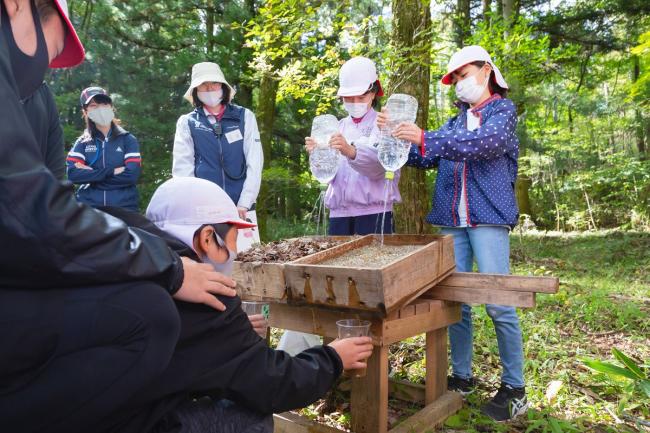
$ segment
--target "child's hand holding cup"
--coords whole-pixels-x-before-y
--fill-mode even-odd
[[[247,315],[254,329],[262,338],[266,338],[268,326],[269,308],[269,304],[265,302],[255,301],[242,301],[242,309]]]
[[[347,373],[350,377],[357,378],[365,377],[366,373],[366,367],[354,367],[366,364],[366,360],[372,355],[372,341],[369,337],[370,321],[355,319],[345,319],[336,322],[338,330],[339,339],[330,344],[337,350],[343,361],[344,367],[352,367],[347,369]]]

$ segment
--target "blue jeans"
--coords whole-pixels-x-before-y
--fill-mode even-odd
[[[480,273],[509,274],[509,231],[506,227],[494,226],[481,226],[479,227],[455,228],[443,227],[440,233],[453,235],[456,269],[460,272],[471,272],[474,258],[477,262]],[[486,310],[495,327],[502,369],[502,382],[515,387],[524,387],[523,368],[523,350],[522,335],[515,307],[486,304]],[[463,304],[461,321],[449,327],[452,367],[453,375],[466,379],[472,378],[473,334],[471,305]]]

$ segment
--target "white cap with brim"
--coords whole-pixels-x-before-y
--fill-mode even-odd
[[[193,177],[175,177],[161,184],[153,195],[146,211],[146,217],[154,223],[157,227],[179,239],[194,249],[194,234],[202,225],[225,223],[231,224],[240,229],[255,227],[256,225],[240,218],[237,208],[225,191],[215,184],[207,180]]]
[[[184,94],[184,98],[193,104],[192,93],[194,89],[203,83],[208,82],[217,82],[226,85],[230,90],[230,102],[236,93],[232,86],[227,82],[223,73],[217,63],[207,62],[196,63],[192,68],[192,72],[191,83],[188,89]]]
[[[378,80],[375,63],[368,58],[359,56],[360,57],[354,57],[344,63],[339,72],[339,88],[336,95],[340,97],[349,96],[360,96],[366,93],[376,81],[378,82],[379,88],[378,96],[383,96],[383,91]]]
[[[452,84],[452,73],[456,71],[460,68],[475,61],[482,61],[490,64],[494,72],[497,84],[501,87],[505,89],[509,88],[500,71],[493,62],[488,52],[480,46],[476,45],[466,46],[452,56],[447,67],[447,73],[442,77],[441,82],[446,85]]]

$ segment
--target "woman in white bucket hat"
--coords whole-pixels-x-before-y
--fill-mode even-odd
[[[172,172],[174,176],[197,177],[209,180],[221,187],[235,203],[242,218],[248,218],[256,222],[254,211],[260,187],[263,164],[263,152],[257,122],[254,114],[249,109],[233,104],[232,100],[236,90],[229,84],[219,66],[211,62],[203,62],[193,65],[191,82],[183,97],[194,105],[194,110],[178,119],[173,149],[173,161]],[[241,242],[246,237],[240,237],[240,248],[245,247]]]
[[[446,73],[441,80],[443,84],[455,86],[460,111],[436,131],[423,131],[414,124],[401,124],[396,128],[394,136],[414,142],[407,165],[425,169],[438,167],[432,210],[426,218],[429,223],[442,227],[441,233],[453,235],[455,244],[455,256],[457,271],[471,272],[473,261],[477,260],[479,273],[509,274],[509,230],[518,222],[518,211],[514,188],[517,174],[518,140],[515,132],[517,121],[516,109],[512,101],[505,98],[509,86],[486,50],[479,46],[467,46],[455,53],[450,59]],[[497,420],[511,419],[525,412],[528,405],[524,389],[522,336],[517,315],[514,307],[487,305],[486,309],[495,327],[503,371],[500,388],[494,398],[482,407],[483,412]],[[475,383],[472,373],[472,311],[470,306],[465,304],[462,311],[462,321],[449,327],[452,364],[452,375],[448,380],[449,388],[466,394],[473,391]],[[377,123],[382,124],[391,113],[382,113]]]

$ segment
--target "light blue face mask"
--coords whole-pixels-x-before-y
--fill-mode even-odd
[[[218,245],[228,250],[229,256],[227,260],[221,263],[211,260],[207,255],[203,257],[203,261],[212,265],[215,271],[227,276],[231,276],[232,272],[233,264],[237,255],[236,252],[227,248],[224,240],[215,231],[214,236],[217,241]]]

